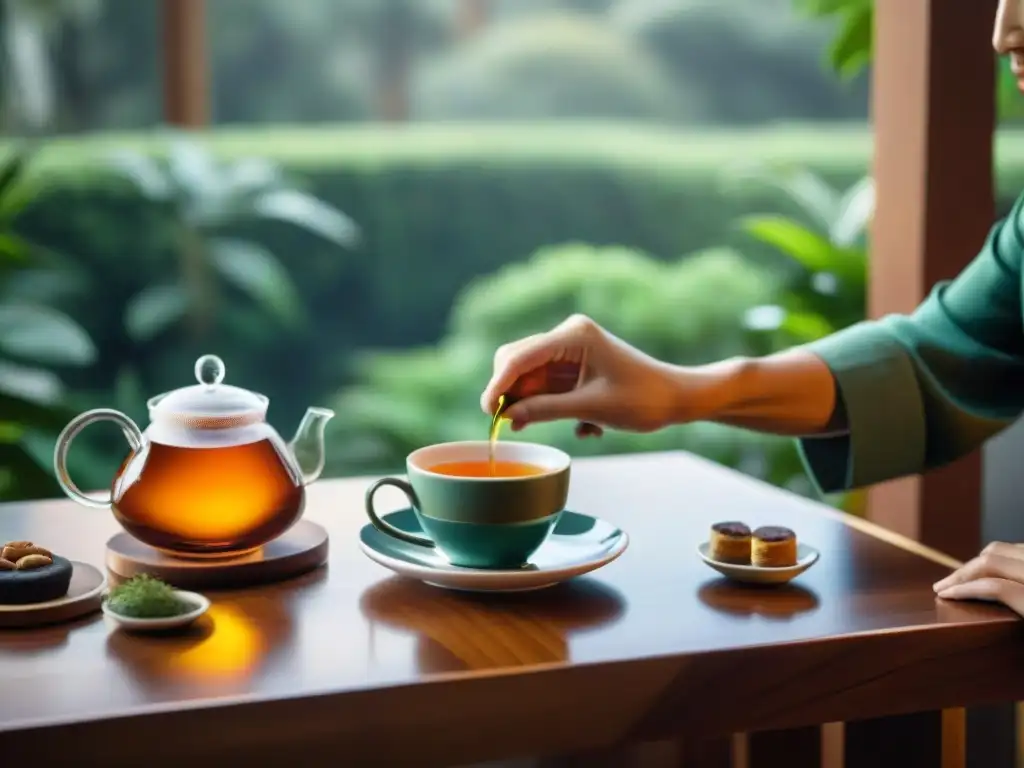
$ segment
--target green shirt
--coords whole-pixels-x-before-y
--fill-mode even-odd
[[[928,298],[910,316],[894,315],[857,324],[804,347],[821,357],[833,372],[846,412],[849,430],[846,435],[800,439],[799,444],[804,463],[821,491],[827,493],[855,488],[939,467],[979,448],[984,441],[1011,424],[1024,411],[1024,313],[1022,309],[1022,259],[1024,252],[1024,196],[1020,197],[1007,217],[993,227],[981,252],[955,280],[938,283]]]

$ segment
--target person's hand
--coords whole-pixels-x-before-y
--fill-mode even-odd
[[[652,432],[681,419],[680,403],[685,402],[688,388],[684,370],[658,361],[622,341],[585,316],[575,315],[550,330],[503,346],[495,353],[492,377],[481,397],[481,408],[488,414],[494,414],[499,396],[508,390],[519,377],[546,364],[557,362],[578,362],[583,368],[578,387],[563,394],[541,394],[525,398],[509,407],[505,414],[517,430],[531,423],[570,419],[580,422],[577,434],[600,434],[600,426],[639,432]]]
[[[934,585],[934,590],[939,598],[954,600],[964,600],[971,599],[1001,603],[1024,617],[1024,545],[995,542],[986,546],[979,555]]]

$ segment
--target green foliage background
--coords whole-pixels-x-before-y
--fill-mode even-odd
[[[197,336],[178,323],[145,340],[129,334],[126,319],[139,292],[177,278],[181,268],[167,234],[166,213],[107,161],[115,150],[162,156],[167,137],[118,134],[52,142],[29,169],[33,194],[18,217],[19,231],[65,255],[58,273],[68,288],[48,295],[48,303],[86,328],[97,354],[90,364],[62,371],[68,409],[116,406],[145,424],[144,397],[190,383],[194,358],[212,350],[226,359],[229,381],[264,392],[271,398],[270,420],[287,435],[310,404],[337,404],[340,412],[330,432],[329,473],[346,474],[396,467],[410,446],[480,429],[477,399],[495,346],[579,310],[589,312],[636,344],[666,358],[700,363],[730,354],[764,352],[798,339],[787,329],[769,333],[744,323],[750,311],[767,306],[824,317],[814,334],[855,320],[862,297],[856,287],[861,261],[852,260],[845,274],[854,288],[837,298],[814,294],[810,280],[846,245],[828,245],[829,227],[791,193],[763,179],[815,177],[818,189],[848,190],[869,170],[870,138],[868,131],[795,127],[753,131],[675,132],[610,125],[579,127],[523,124],[485,127],[455,125],[394,130],[322,129],[216,131],[197,139],[229,168],[254,155],[274,164],[293,186],[349,215],[359,229],[359,242],[344,249],[293,224],[249,219],[233,222],[229,232],[276,255],[304,309],[305,323],[292,328],[251,298],[230,303],[224,322]],[[603,441],[572,441],[563,425],[535,435],[583,453],[685,447],[782,483],[801,482],[790,442],[700,425],[651,436],[608,435]],[[754,215],[818,230],[819,262],[801,263],[782,241],[757,236]],[[85,486],[106,485],[124,450],[116,434],[90,441],[102,460],[77,464],[75,477]],[[1011,135],[999,140],[1003,208],[1024,184],[1024,141]],[[46,467],[54,433],[33,442],[41,466]]]

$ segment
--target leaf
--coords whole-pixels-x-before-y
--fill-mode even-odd
[[[835,217],[838,207],[838,195],[823,179],[811,172],[804,169],[799,169],[790,173],[780,174],[771,181],[773,185],[788,196],[801,209],[817,220],[822,227],[828,227]]]
[[[814,341],[829,335],[836,330],[830,322],[823,316],[813,313],[803,313],[789,312],[785,317],[780,328],[791,335],[800,343]]]
[[[31,246],[26,242],[12,233],[8,233],[0,232],[0,261],[12,263],[23,263],[29,260],[31,253]]]
[[[21,179],[25,169],[31,157],[32,152],[23,150],[16,150],[7,157],[0,169],[0,197],[4,197]]]
[[[795,205],[824,228],[830,227],[837,214],[840,197],[836,190],[815,173],[802,168],[791,169],[759,164],[738,167],[729,174],[729,179],[747,186],[756,183],[781,192]]]
[[[52,373],[45,370],[23,366],[0,360],[0,412],[4,413],[5,418],[12,418],[24,423],[35,423],[48,412],[44,408],[56,405],[63,393],[63,388],[59,379]]]
[[[220,224],[227,210],[227,191],[219,168],[212,156],[203,146],[189,139],[177,138],[172,143],[168,153],[168,167],[170,180],[174,188],[180,212],[191,227],[198,229],[211,228]]]
[[[234,195],[239,196],[250,195],[283,183],[283,177],[277,165],[264,158],[247,158],[238,161],[225,170],[223,175],[226,188]]]
[[[217,181],[217,168],[211,155],[197,142],[183,138],[175,138],[171,143],[168,153],[169,172],[177,186],[185,192],[187,197],[194,198],[202,197],[209,191],[219,188]]]
[[[855,245],[866,233],[874,212],[876,198],[873,178],[869,176],[862,179],[851,187],[844,196],[839,205],[839,212],[831,228],[830,236],[833,243],[844,248],[849,248]]]
[[[257,198],[254,204],[255,212],[262,216],[287,222],[312,232],[343,247],[351,247],[357,243],[359,234],[356,224],[342,212],[311,195],[295,190],[282,189],[269,192]]]
[[[29,360],[54,364],[84,365],[94,362],[96,355],[95,346],[83,328],[70,317],[54,309],[40,305],[7,303],[0,305],[0,348],[9,354]]]
[[[126,307],[124,321],[127,332],[136,341],[142,342],[150,340],[180,320],[186,313],[189,303],[189,297],[183,286],[176,284],[160,284],[148,287],[133,297]]]
[[[166,201],[171,197],[172,185],[157,160],[140,152],[126,151],[119,151],[109,155],[109,162],[112,168],[126,177],[145,196],[153,201]]]
[[[84,289],[83,280],[76,275],[67,272],[48,269],[24,269],[12,273],[7,279],[6,292],[28,301],[49,304],[62,297]]]
[[[858,8],[843,19],[839,31],[830,48],[829,56],[831,64],[835,71],[845,78],[853,77],[871,61],[873,50],[873,8],[868,5]]]
[[[295,327],[303,320],[303,309],[300,297],[287,271],[273,253],[259,245],[249,241],[221,238],[210,241],[210,256],[212,264],[229,283],[249,296],[262,306],[268,309],[287,325]]]
[[[21,438],[24,433],[24,428],[18,423],[7,421],[0,421],[0,443],[4,443],[8,444],[17,443]]]
[[[781,216],[764,215],[744,217],[741,221],[741,227],[757,239],[776,248],[793,259],[810,272],[825,271],[830,267],[834,259],[835,248],[827,239],[796,222]]]
[[[9,224],[31,199],[31,195],[26,185],[22,184],[25,168],[31,158],[32,152],[27,150],[20,150],[15,152],[0,169],[0,219]]]
[[[794,0],[794,8],[801,14],[813,17],[823,17],[858,9],[863,6],[869,4],[872,0]]]

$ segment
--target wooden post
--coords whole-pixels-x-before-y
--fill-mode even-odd
[[[976,256],[994,219],[992,153],[995,118],[995,64],[990,38],[998,0],[875,0],[875,53],[872,108],[875,131],[874,175],[877,187],[877,208],[873,223],[868,304],[871,316],[910,312],[923,300],[937,281],[955,276]],[[975,556],[981,541],[981,456],[976,454],[922,478],[910,478],[881,485],[870,492],[868,518],[962,560]]]
[[[164,119],[166,123],[180,127],[195,128],[205,127],[209,122],[209,72],[206,36],[206,11],[205,0],[162,0],[163,46],[163,75]]]
[[[940,280],[954,277],[976,256],[994,219],[993,136],[995,129],[995,70],[991,39],[998,0],[875,0],[875,51],[872,106],[875,131],[874,175],[877,188],[877,206],[873,223],[868,304],[870,316],[911,312]],[[976,555],[982,543],[982,459],[980,451],[941,470],[877,486],[869,491],[868,518],[964,561]],[[967,711],[965,745],[963,711],[943,714],[944,765],[961,765],[1010,768],[1004,753],[1013,750],[1012,706]],[[845,738],[859,739],[857,727],[849,727]]]

